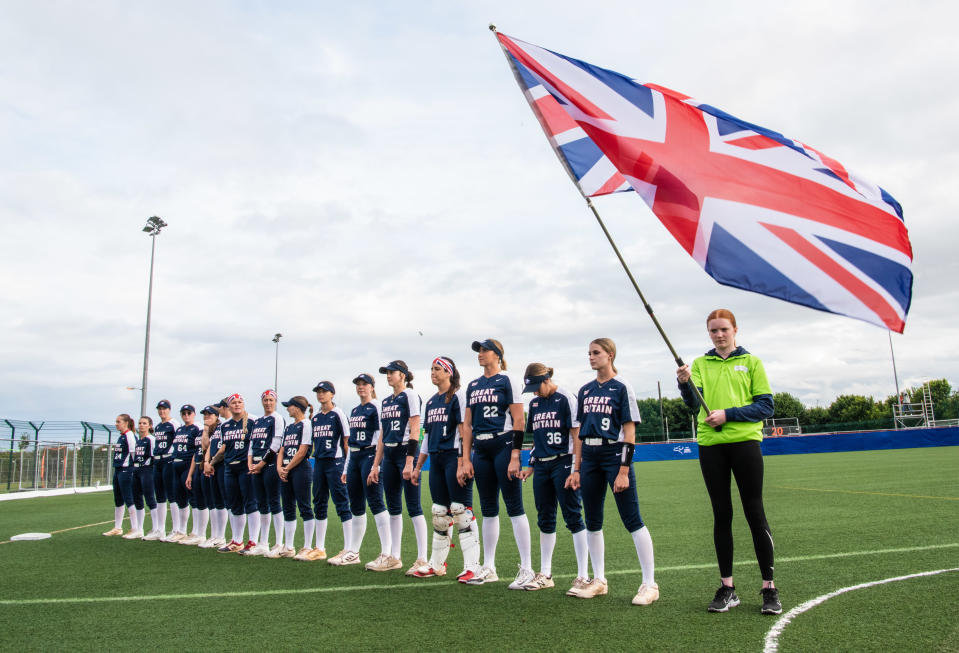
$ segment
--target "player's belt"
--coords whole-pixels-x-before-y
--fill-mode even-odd
[[[602,446],[613,443],[613,441],[606,438],[598,437],[588,437],[583,439],[584,445],[589,446]]]
[[[480,433],[474,435],[474,441],[485,441],[494,439],[498,437],[503,434],[495,433]]]
[[[263,456],[253,456],[251,460],[255,463],[262,461]]]
[[[402,443],[392,442],[384,442],[384,447],[394,448],[400,445]]]
[[[557,459],[561,456],[559,455],[553,455],[551,456],[535,458],[536,462],[547,462],[552,461]]]
[[[166,453],[168,454],[159,454],[154,457],[158,460],[164,460],[171,457],[172,454]]]
[[[349,449],[352,452],[357,452],[364,451],[375,448],[375,445],[369,445],[371,446],[360,447],[350,446]]]

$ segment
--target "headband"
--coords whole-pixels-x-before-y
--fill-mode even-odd
[[[269,396],[274,398],[275,400],[277,397],[277,393],[272,389],[266,389],[261,395],[261,399],[265,398]]]
[[[235,399],[239,399],[239,400],[243,401],[243,396],[238,393],[234,393],[227,397],[226,399],[227,405]]]
[[[438,357],[433,360],[432,364],[438,365],[447,371],[451,376],[454,372],[452,363],[449,359],[442,357]]]

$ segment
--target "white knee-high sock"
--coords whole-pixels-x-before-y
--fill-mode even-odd
[[[186,533],[187,531],[191,509],[189,504],[181,509],[181,532]]]
[[[587,532],[585,529],[572,535],[575,555],[577,563],[577,576],[583,578],[588,578],[588,555]]]
[[[136,509],[137,521],[137,529],[142,530],[145,523],[145,509]]]
[[[169,507],[171,518],[171,532],[175,533],[179,532],[180,526],[179,511],[179,507],[175,503],[171,503]]]
[[[315,524],[314,518],[309,520],[304,520],[304,547],[309,548],[313,548],[312,546],[314,534]]]
[[[237,518],[239,529],[239,538],[237,541],[245,544],[244,535],[247,523],[247,514],[242,514],[237,516]]]
[[[511,521],[514,535],[520,558],[520,566],[524,569],[532,569],[531,548],[531,532],[529,522],[526,514],[515,516],[511,516]]]
[[[196,534],[205,540],[206,539],[207,525],[209,521],[210,513],[209,508],[195,511],[196,526]],[[199,518],[196,518],[197,514]]]
[[[249,521],[249,539],[255,543],[253,544],[258,544],[260,532],[260,513],[258,512],[248,513],[247,517]]]
[[[326,547],[325,542],[328,524],[328,519],[315,519],[316,526],[315,529],[315,548],[325,551]]]
[[[228,518],[231,513],[225,509],[219,509],[215,511],[218,513],[218,525],[217,538],[225,540]]]
[[[392,547],[390,516],[386,509],[374,515],[374,520],[380,541],[382,555],[391,555]]]
[[[593,575],[593,579],[605,581],[604,536],[603,531],[587,531],[587,543],[589,556],[592,561]]]
[[[354,515],[350,521],[352,522],[351,533],[351,540],[348,549],[358,553],[362,544],[365,534],[367,526],[367,516],[365,512],[364,514],[358,516]]]
[[[551,561],[555,546],[557,536],[555,532],[551,533],[546,533],[540,532],[541,568],[540,573],[546,576],[551,576]]]
[[[417,559],[422,560],[427,560],[428,555],[427,542],[428,532],[426,519],[424,515],[418,515],[411,518],[416,541],[417,553]]]
[[[124,506],[120,506],[115,508],[114,523],[115,524],[114,529],[122,529],[122,524],[124,512]]]
[[[242,543],[242,530],[239,524],[239,515],[234,515],[231,510],[229,513],[229,520],[231,532],[231,541],[235,542]]]
[[[401,559],[401,548],[403,528],[403,519],[402,515],[389,515],[389,525],[391,533],[391,550],[390,555],[397,559]]]
[[[258,539],[258,543],[269,547],[269,540],[271,521],[271,515],[268,513],[260,513],[260,531]]]
[[[353,524],[356,518],[350,518],[352,519],[342,522],[343,538],[344,543],[343,548],[345,550],[349,550],[352,542]]]
[[[295,521],[286,521],[284,524],[284,548],[292,548],[294,544],[294,536],[297,522]]]
[[[150,509],[151,523],[151,527],[152,531],[158,530],[158,525],[159,521],[158,516],[158,508],[154,508]]]
[[[134,531],[137,530],[137,509],[132,505],[127,507],[127,510],[130,523],[130,531]]]
[[[274,544],[282,547],[284,544],[284,526],[283,528],[284,521],[282,511],[277,513],[273,514],[272,518],[276,543]]]
[[[642,573],[643,583],[650,584],[655,583],[654,570],[654,551],[652,539],[647,527],[645,526],[631,533],[639,560]]]
[[[495,569],[495,556],[499,535],[499,516],[493,517],[483,517],[481,528],[484,556],[483,565],[491,569]]]
[[[158,502],[159,532],[165,534],[166,531],[165,528],[167,512],[167,502]]]

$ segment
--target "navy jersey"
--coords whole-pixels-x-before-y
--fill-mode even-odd
[[[222,428],[223,422],[222,418],[218,418],[218,424],[214,429],[210,436],[209,451],[211,459],[216,455],[222,446]]]
[[[424,413],[424,432],[421,445],[421,451],[432,453],[460,449],[460,442],[459,425],[464,422],[465,394],[464,390],[458,390],[447,403],[445,393],[436,393],[427,402]]]
[[[278,451],[284,434],[285,420],[276,413],[258,418],[253,425],[251,433],[250,454],[256,459],[262,458],[269,450]]]
[[[252,418],[248,417],[246,421],[246,428],[244,428],[243,419],[232,419],[228,420],[221,425],[221,435],[222,445],[225,449],[224,460],[227,463],[233,463],[241,461],[245,462],[248,454],[250,441],[249,434],[254,422]]]
[[[602,384],[594,380],[581,387],[578,397],[578,415],[581,425],[580,438],[599,437],[617,441],[623,441],[623,425],[627,422],[640,422],[640,416],[632,386],[624,379],[618,375]]]
[[[326,413],[319,411],[311,419],[313,449],[315,458],[339,458],[344,456],[342,441],[343,436],[349,433],[349,421],[342,409],[335,407]]]
[[[152,465],[153,461],[155,441],[155,437],[149,434],[136,440],[133,457],[133,462],[135,467],[143,467]]]
[[[201,429],[195,424],[181,426],[176,430],[170,447],[170,451],[174,459],[188,461],[194,456],[196,445],[196,436],[202,433]]]
[[[290,424],[285,427],[282,438],[281,453],[283,466],[289,464],[296,454],[301,445],[312,445],[312,430],[310,422],[304,417],[302,420]],[[306,456],[309,457],[309,449]]]
[[[180,423],[174,419],[170,419],[166,421],[158,423],[154,428],[155,445],[154,450],[154,456],[158,459],[166,459],[171,452],[171,446],[176,430],[180,427]]]
[[[548,397],[536,397],[530,401],[526,428],[527,432],[532,432],[534,441],[532,456],[538,458],[569,454],[573,452],[573,444],[569,436],[570,429],[579,426],[576,397],[561,387]]]
[[[513,430],[514,426],[509,409],[510,404],[522,403],[521,398],[523,385],[507,374],[502,372],[490,377],[482,376],[470,382],[465,392],[466,398],[466,406],[471,409],[473,431],[477,433],[503,433]]]
[[[349,423],[350,434],[348,442],[351,447],[362,447],[375,446],[380,435],[379,409],[376,400],[371,401],[357,406],[350,412]]]
[[[380,407],[380,419],[382,430],[383,443],[404,443],[408,441],[410,436],[410,418],[420,414],[421,401],[418,395],[409,387],[396,395],[392,394],[382,400]]]
[[[194,462],[201,467],[204,460],[204,451],[202,445],[202,439],[204,428],[199,428],[197,432],[194,435],[193,440]]]
[[[113,466],[116,468],[131,466],[133,462],[133,455],[136,445],[136,438],[131,430],[119,435],[113,447]]]

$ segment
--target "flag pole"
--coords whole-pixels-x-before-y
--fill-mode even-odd
[[[589,197],[583,195],[587,205],[592,212],[622,266],[650,318],[666,344],[678,367],[682,367],[685,363],[676,351],[657,318],[651,306],[646,299],[600,215]],[[687,383],[696,397],[708,414],[710,410],[698,388],[690,379]]]

